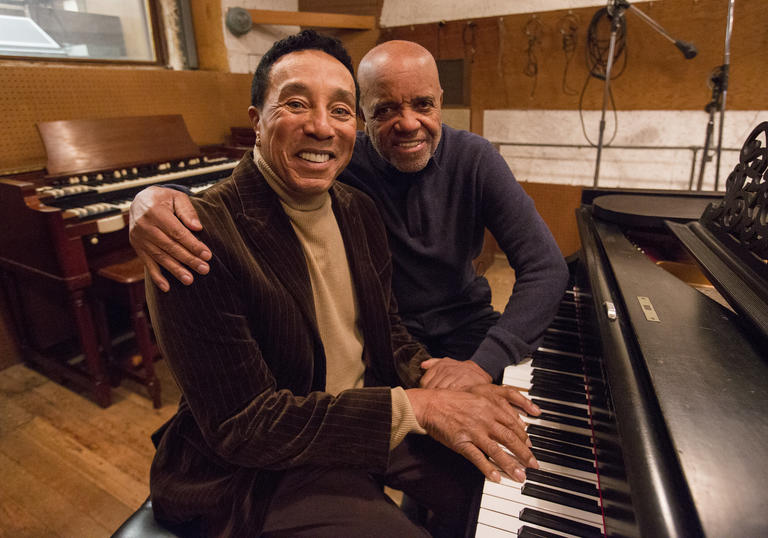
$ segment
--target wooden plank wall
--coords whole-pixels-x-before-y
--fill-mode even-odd
[[[585,50],[587,30],[597,7],[539,13],[415,25],[382,29],[380,40],[403,39],[415,41],[427,47],[437,59],[463,58],[471,63],[470,76],[473,131],[482,132],[482,111],[486,109],[548,109],[577,110],[580,96],[563,93],[562,84],[566,62],[560,29],[569,15],[577,19],[576,48],[568,69],[567,88],[581,91],[587,77]],[[637,2],[633,4],[663,26],[669,34],[681,40],[694,42],[699,52],[696,58],[687,61],[677,48],[630,11],[626,14],[628,63],[622,75],[611,83],[617,108],[621,110],[702,110],[712,97],[707,83],[713,69],[723,63],[727,0],[669,0],[658,2]],[[768,63],[768,13],[765,2],[742,2],[735,6],[731,51],[731,79],[727,97],[727,109],[746,110],[764,110],[768,101],[768,87],[765,83],[765,68]],[[584,96],[584,109],[601,110],[603,83],[593,77]],[[525,29],[539,28],[539,41],[528,55],[529,39]],[[538,67],[535,80],[523,73],[531,60]],[[604,18],[598,36],[608,39],[608,28]]]

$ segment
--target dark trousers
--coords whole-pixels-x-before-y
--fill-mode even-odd
[[[468,519],[472,502],[482,485],[482,475],[467,460],[428,437],[419,435],[410,435],[390,454],[390,462],[386,472],[380,475],[373,475],[361,470],[335,467],[304,467],[287,471],[278,485],[268,510],[262,534],[266,537],[392,537],[403,538],[425,536],[463,537],[469,524]],[[429,531],[413,523],[383,492],[384,485],[400,490],[430,510],[433,517],[427,524]]]
[[[449,357],[461,361],[470,359],[480,344],[484,339],[489,329],[494,326],[500,317],[500,313],[489,309],[487,313],[478,319],[444,334],[429,334],[405,320],[405,324],[413,337],[425,346],[431,356],[437,358]]]

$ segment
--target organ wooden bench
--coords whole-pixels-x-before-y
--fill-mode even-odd
[[[145,385],[155,408],[161,407],[161,386],[154,370],[154,362],[159,353],[152,337],[145,309],[144,267],[140,260],[132,254],[124,254],[115,261],[100,267],[94,272],[93,295],[102,348],[109,361],[113,384],[118,384],[122,377],[127,377]],[[113,337],[109,329],[110,325],[105,308],[109,303],[116,304],[128,310],[131,324],[139,354],[123,357],[113,351]]]

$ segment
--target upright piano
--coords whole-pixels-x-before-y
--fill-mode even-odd
[[[586,189],[576,216],[581,242],[578,258],[571,263],[572,285],[542,343],[529,362],[506,369],[504,382],[527,392],[543,411],[541,418],[526,418],[530,438],[541,469],[529,469],[523,485],[504,477],[500,485],[486,480],[470,534],[480,537],[739,537],[768,537],[768,121],[753,130],[741,150],[740,161],[727,179],[725,194]]]
[[[47,169],[0,177],[0,273],[24,359],[42,367],[53,376],[63,378],[90,392],[101,406],[110,405],[110,393],[93,315],[91,291],[94,273],[98,268],[133,255],[127,235],[128,208],[135,194],[146,186],[164,183],[184,184],[197,192],[229,175],[239,156],[226,151],[201,148],[194,143],[180,115],[166,115],[48,122],[37,124],[47,155]]]

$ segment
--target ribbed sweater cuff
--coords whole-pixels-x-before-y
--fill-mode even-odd
[[[426,430],[418,423],[407,395],[402,387],[391,388],[392,414],[392,423],[390,441],[390,450],[394,449],[403,440],[407,434],[411,433],[426,434]]]
[[[494,381],[500,381],[504,370],[509,365],[518,363],[518,357],[513,355],[493,339],[487,335],[470,359],[477,364],[490,375]]]

